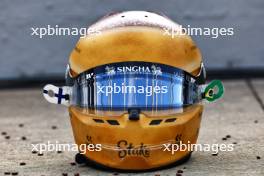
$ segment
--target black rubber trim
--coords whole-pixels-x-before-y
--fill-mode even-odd
[[[128,110],[129,116],[129,120],[136,121],[140,119],[140,108],[135,108],[137,109],[131,108],[133,109],[129,108]]]

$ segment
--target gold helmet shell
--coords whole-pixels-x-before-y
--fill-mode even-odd
[[[187,160],[190,156],[191,151],[181,151],[177,152],[173,155],[162,148],[162,144],[167,142],[176,143],[180,141],[185,142],[196,143],[198,135],[203,108],[199,103],[186,108],[180,113],[168,110],[160,112],[156,114],[140,113],[140,120],[134,121],[129,120],[127,113],[116,115],[109,112],[97,112],[72,106],[69,107],[73,132],[75,140],[78,145],[91,143],[96,144],[102,144],[101,152],[89,151],[85,154],[85,158],[100,165],[123,170],[147,170],[165,166]],[[202,61],[201,53],[189,35],[177,35],[171,36],[166,34],[166,29],[175,29],[180,30],[180,26],[166,17],[154,13],[142,11],[129,11],[127,12],[117,13],[103,18],[90,27],[94,31],[99,31],[98,35],[90,34],[84,37],[81,37],[70,55],[69,63],[71,76],[75,77],[87,70],[101,65],[119,62],[130,61],[139,61],[159,63],[179,68],[189,73],[194,76],[200,76]]]
[[[138,11],[131,11],[127,12],[119,13],[105,17],[90,27],[91,31],[95,31],[95,34],[85,36],[80,38],[80,39],[71,53],[69,63],[73,75],[77,75],[90,68],[109,63],[127,61],[144,61],[160,63],[180,68],[190,73],[195,76],[199,74],[202,61],[200,50],[196,46],[190,36],[186,35],[169,35],[167,31],[172,31],[181,30],[180,26],[166,17],[154,13]]]

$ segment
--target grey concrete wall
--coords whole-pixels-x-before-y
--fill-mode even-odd
[[[63,75],[69,54],[71,50],[74,46],[78,38],[77,36],[57,36],[47,37],[40,39],[31,35],[31,27],[44,27],[49,24],[54,26],[57,24],[62,27],[86,27],[98,18],[112,11],[135,10],[145,10],[162,12],[179,23],[185,26],[189,24],[194,27],[233,27],[235,34],[231,37],[222,37],[215,39],[203,36],[194,36],[194,39],[200,47],[204,56],[205,64],[208,68],[251,68],[258,67],[264,69],[264,48],[263,41],[264,37],[263,33],[264,29],[264,0],[224,0],[220,1],[212,0],[195,0],[191,1],[179,0],[165,0],[167,1],[153,0],[80,0],[48,0],[44,1],[38,0],[0,0],[0,79],[11,79],[23,77],[42,77]]]

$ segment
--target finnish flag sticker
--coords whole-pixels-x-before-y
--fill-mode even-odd
[[[69,105],[70,93],[70,88],[65,86],[66,87],[59,87],[49,84],[43,88],[43,95],[46,100],[51,103],[56,104],[62,104],[67,106]]]

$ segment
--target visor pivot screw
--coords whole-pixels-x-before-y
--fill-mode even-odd
[[[48,94],[50,97],[54,97],[54,93],[53,90],[49,90],[48,93]]]
[[[209,97],[213,97],[214,93],[213,89],[210,89],[208,93],[209,95]]]
[[[129,120],[135,120],[133,121],[139,120],[140,113],[140,109],[130,109],[128,110],[129,116]]]

